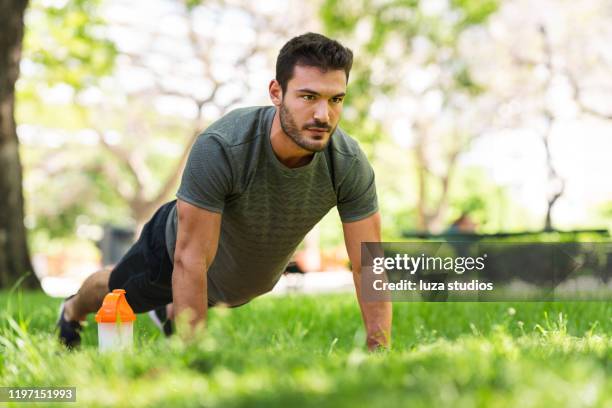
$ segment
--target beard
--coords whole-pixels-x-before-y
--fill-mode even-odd
[[[335,126],[332,130],[328,124],[317,122],[306,124],[303,128],[304,132],[308,128],[321,128],[330,129],[327,136],[327,140],[323,143],[304,134],[302,132],[298,127],[292,115],[285,105],[282,101],[279,109],[280,123],[283,132],[289,136],[297,145],[306,150],[314,153],[319,152],[325,149],[331,140],[331,136],[337,128]]]

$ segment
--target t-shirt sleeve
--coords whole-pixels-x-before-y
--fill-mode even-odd
[[[339,185],[337,197],[337,205],[339,214],[342,222],[352,222],[361,220],[377,212],[378,206],[374,172],[370,164],[361,150],[359,150],[343,181]]]
[[[178,198],[191,204],[204,209],[219,213],[223,212],[226,196],[230,194],[232,187],[232,173],[231,160],[228,152],[221,141],[214,135],[202,134],[197,139],[191,149],[177,194]]]

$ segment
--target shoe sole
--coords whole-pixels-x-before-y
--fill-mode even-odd
[[[66,301],[70,299],[76,295],[72,295],[63,300],[59,307],[59,314],[58,318],[56,322],[56,327],[61,331],[60,327],[60,323],[64,314],[64,310]],[[66,344],[65,345],[70,349],[74,347],[75,346],[70,346]],[[80,339],[78,343],[76,346],[80,345],[81,340]],[[82,325],[80,326],[83,327],[83,322],[78,322]],[[63,344],[64,343],[61,337],[60,340]],[[80,332],[79,335],[80,337]]]
[[[155,312],[155,310],[152,310],[147,313],[150,318],[153,322],[163,334],[163,324],[157,316]]]

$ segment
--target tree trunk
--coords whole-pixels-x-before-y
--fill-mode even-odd
[[[27,0],[0,0],[0,25],[2,32],[0,36],[0,288],[10,287],[23,276],[30,273],[22,282],[22,286],[31,288],[39,286],[30,261],[26,240],[26,231],[24,225],[24,204],[22,188],[22,170],[19,157],[19,149],[14,116],[15,88],[15,83],[18,77],[22,42],[24,30],[24,14],[27,4]]]

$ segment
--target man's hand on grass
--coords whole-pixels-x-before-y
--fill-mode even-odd
[[[390,336],[382,330],[377,330],[370,333],[368,333],[366,341],[367,346],[369,351],[388,350],[390,347]]]

